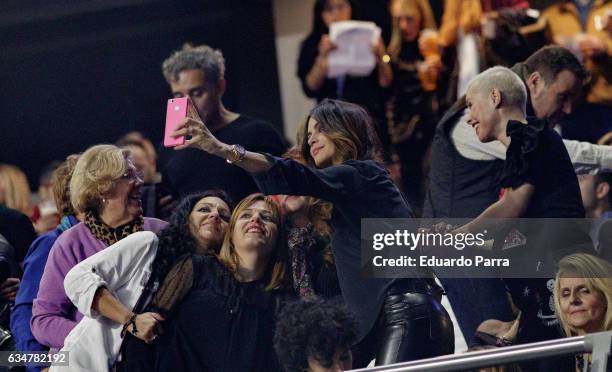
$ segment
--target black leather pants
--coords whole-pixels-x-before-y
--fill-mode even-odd
[[[453,325],[447,312],[442,306],[432,295],[419,293],[404,293],[386,296],[383,311],[383,322],[382,333],[376,359],[376,365],[383,365],[426,358],[454,353],[454,336]]]
[[[454,335],[453,326],[448,314],[439,302],[440,294],[430,291],[418,291],[402,292],[402,288],[393,288],[388,292],[379,318],[374,328],[355,350],[354,357],[354,368],[364,367],[375,356],[377,365],[383,365],[432,357],[454,353]]]

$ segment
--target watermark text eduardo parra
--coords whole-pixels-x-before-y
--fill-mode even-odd
[[[368,277],[390,278],[405,277],[430,277],[432,272],[441,277],[479,277],[483,278],[500,277],[550,277],[555,275],[557,261],[564,255],[579,252],[590,252],[592,245],[588,234],[590,221],[583,219],[499,219],[486,221],[477,229],[461,229],[471,220],[467,219],[362,219],[361,228],[361,259],[362,275]]]

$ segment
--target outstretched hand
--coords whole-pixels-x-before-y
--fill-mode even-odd
[[[188,117],[182,120],[177,126],[172,135],[174,137],[186,136],[186,140],[184,144],[175,147],[176,150],[181,150],[187,148],[196,148],[214,155],[220,155],[225,144],[216,139],[214,136],[202,121],[197,118]]]
[[[176,127],[171,136],[175,138],[185,136],[185,143],[174,147],[175,150],[181,150],[187,148],[196,148],[214,155],[220,155],[224,145],[223,143],[217,140],[204,123],[195,107],[195,105],[192,100],[188,97],[188,116],[180,122]]]
[[[185,143],[174,148],[180,150],[187,148],[196,148],[216,156],[227,159],[234,159],[232,163],[250,173],[258,173],[266,171],[272,167],[272,163],[265,155],[248,151],[242,154],[239,159],[235,159],[236,144],[230,145],[219,141],[200,118],[196,110],[192,108],[189,112],[189,116],[181,121],[176,127],[171,136],[175,138],[185,136]],[[190,99],[189,104],[193,105]]]

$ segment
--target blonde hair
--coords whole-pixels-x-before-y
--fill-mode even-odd
[[[403,8],[412,7],[420,14],[421,20],[421,29],[437,29],[432,10],[427,0],[391,0],[389,7],[390,12],[397,3]],[[394,19],[392,23],[392,34],[387,51],[393,61],[397,60],[401,51],[402,45],[402,34],[398,22]]]
[[[233,211],[225,237],[218,256],[220,262],[229,269],[238,280],[241,280],[238,274],[239,258],[232,241],[232,236],[239,216],[243,211],[259,201],[263,201],[272,213],[274,221],[278,228],[278,232],[276,246],[268,262],[267,272],[270,278],[266,288],[267,291],[283,288],[286,284],[286,271],[287,250],[284,237],[280,211],[278,205],[269,197],[259,193],[255,193],[243,198]]]
[[[79,155],[73,154],[67,157],[65,161],[58,166],[53,173],[53,186],[52,190],[55,203],[59,212],[63,216],[76,214],[70,199],[70,183]]]
[[[559,263],[559,270],[555,278],[554,295],[555,310],[561,326],[567,337],[577,335],[577,330],[569,322],[567,318],[561,309],[560,300],[560,279],[566,277],[577,277],[585,279],[587,288],[592,292],[600,294],[605,299],[606,308],[603,331],[608,331],[612,330],[612,264],[598,257],[587,254],[580,253],[567,256],[561,259]]]
[[[120,148],[113,145],[96,145],[85,151],[80,157],[76,163],[70,183],[69,187],[70,191],[70,199],[76,212],[84,212],[88,210],[93,210],[99,214],[101,210],[103,196],[113,188],[115,180],[119,179],[126,171],[126,161],[130,154],[129,150]]]
[[[31,191],[25,174],[22,170],[15,166],[7,164],[0,164],[0,205],[3,205],[9,208],[17,210],[25,214],[29,214],[31,207]]]
[[[501,92],[502,98],[502,105],[506,107],[520,107],[523,112],[526,112],[527,93],[525,85],[519,76],[507,67],[499,66],[494,66],[480,73],[469,82],[466,92],[473,94],[478,94],[486,98],[493,89],[497,89]]]
[[[459,31],[461,29],[464,33],[468,33],[478,29],[483,15],[482,5],[480,0],[445,0],[443,8],[444,9],[439,33],[439,44],[444,48],[448,48],[456,43]]]

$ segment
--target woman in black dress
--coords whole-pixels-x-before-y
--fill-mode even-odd
[[[175,136],[192,136],[180,148],[193,147],[224,158],[251,173],[262,191],[268,194],[307,195],[331,202],[334,207],[331,219],[332,232],[332,248],[343,297],[349,308],[356,313],[360,326],[360,346],[354,363],[355,367],[365,366],[375,356],[379,365],[446,354],[454,352],[454,337],[450,318],[440,304],[440,291],[431,279],[374,279],[361,277],[360,236],[361,218],[412,218],[411,209],[391,180],[388,173],[379,163],[379,148],[369,115],[359,105],[333,100],[324,100],[311,111],[301,148],[309,167],[294,161],[246,151],[240,146],[221,143],[210,132],[201,121],[189,117],[178,125]]]

